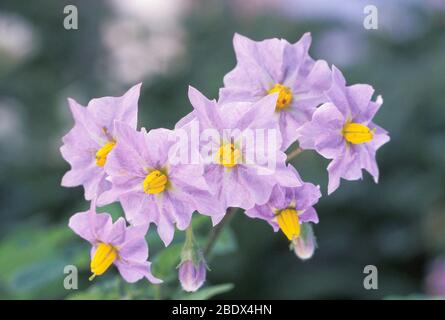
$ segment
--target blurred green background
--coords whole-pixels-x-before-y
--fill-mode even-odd
[[[0,299],[81,298],[119,298],[185,297],[208,298],[220,293],[219,298],[253,298],[286,299],[307,298],[424,298],[445,293],[445,205],[445,2],[441,0],[362,1],[358,0],[180,0],[74,1],[47,0],[31,1],[1,0],[0,9]],[[88,279],[89,247],[66,226],[73,213],[89,208],[81,188],[62,189],[59,181],[68,167],[60,155],[61,138],[74,124],[65,101],[70,96],[85,105],[93,97],[122,95],[132,84],[143,82],[139,108],[139,125],[147,128],[170,127],[192,109],[186,96],[189,83],[212,98],[216,98],[224,75],[236,65],[231,41],[235,31],[256,40],[277,37],[294,42],[307,30],[313,34],[312,57],[324,59],[342,69],[349,83],[371,83],[385,101],[375,121],[390,132],[391,141],[377,153],[382,178],[377,186],[367,174],[363,181],[346,182],[331,196],[322,198],[317,207],[321,222],[315,228],[319,247],[311,261],[302,262],[289,250],[287,240],[262,221],[249,219],[241,213],[236,216],[218,244],[211,260],[206,290],[199,296],[184,296],[178,291],[175,267],[184,233],[178,231],[174,246],[164,251],[153,229],[148,238],[155,272],[169,281],[161,288],[154,287],[143,281],[135,285],[124,285],[112,271],[89,284]],[[324,197],[326,192],[328,162],[312,152],[305,152],[293,162],[304,179],[321,185]],[[68,291],[63,288],[64,265],[79,266],[79,291]],[[362,269],[369,264],[378,266],[379,290],[364,290]],[[65,30],[63,8],[68,4],[76,4],[79,14],[79,30]],[[364,7],[372,3],[378,8],[379,30],[367,30],[363,27]],[[204,239],[209,229],[208,218],[194,220],[199,236]],[[120,214],[119,205],[104,208],[116,216]]]

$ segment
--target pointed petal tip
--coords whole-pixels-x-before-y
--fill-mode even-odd
[[[191,85],[189,85],[188,88],[188,94],[189,100],[191,100],[195,98],[200,98],[201,100],[204,96],[199,90]]]
[[[248,43],[256,43],[255,41],[245,36],[238,33],[235,33],[233,39],[233,45],[236,53],[239,53],[239,50]]]
[[[79,111],[80,113],[81,111],[83,106],[80,105],[75,99],[71,98],[67,98],[68,104],[69,107],[72,114],[75,119]]]
[[[63,176],[61,182],[61,186],[64,187],[73,187],[77,186],[70,182],[70,174],[71,170],[68,170]]]
[[[164,281],[163,280],[156,277],[150,274],[151,275],[146,275],[146,277],[149,282],[153,284],[162,284]]]
[[[382,95],[378,95],[376,99],[376,103],[380,105],[382,105],[384,101]]]
[[[125,95],[126,95],[133,92],[133,91],[137,91],[139,92],[143,83],[142,82],[138,82],[140,83],[137,83],[129,88],[124,94]]]
[[[332,194],[339,186],[340,181],[333,181],[333,178],[331,177],[329,177],[327,192],[327,194],[328,196]]]
[[[309,42],[309,44],[311,43],[312,39],[312,37],[311,32],[305,32],[301,37],[299,41],[302,41]]]
[[[68,97],[67,100],[68,104],[70,105],[74,103],[76,103],[75,99],[74,99],[70,97]]]
[[[235,32],[233,38],[233,42],[235,43],[237,41],[248,39],[247,37],[239,33]]]

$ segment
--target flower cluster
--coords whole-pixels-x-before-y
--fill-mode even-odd
[[[303,181],[295,168],[288,164],[291,157],[285,153],[297,141],[301,150],[312,149],[331,161],[327,168],[329,178],[328,195],[337,189],[341,179],[352,180],[362,179],[362,168],[367,171],[378,181],[378,169],[375,158],[377,149],[389,140],[387,132],[371,121],[383,102],[380,96],[373,102],[374,89],[370,86],[362,84],[348,86],[341,72],[323,60],[314,60],[309,54],[311,36],[307,33],[294,45],[282,39],[272,39],[256,42],[237,34],[233,37],[237,66],[224,77],[224,86],[220,91],[218,100],[210,100],[194,88],[189,87],[189,99],[193,110],[176,124],[174,130],[165,129],[137,130],[138,102],[141,84],[134,86],[121,97],[105,97],[91,100],[86,107],[69,98],[69,105],[76,124],[63,139],[62,155],[72,168],[62,178],[62,185],[68,187],[83,186],[86,200],[91,201],[91,207],[87,212],[77,213],[70,219],[69,228],[92,244],[91,265],[92,278],[101,276],[113,263],[127,282],[134,282],[144,277],[154,284],[162,281],[151,275],[145,236],[152,222],[166,247],[173,241],[175,230],[188,230],[178,276],[185,291],[195,291],[204,283],[206,271],[204,256],[192,239],[191,222],[193,212],[210,216],[215,226],[224,218],[229,208],[240,208],[250,217],[265,220],[276,231],[281,230],[300,259],[308,259],[313,255],[316,245],[312,225],[319,222],[314,206],[321,197],[320,187]],[[119,201],[126,216],[113,222],[110,215],[96,212],[96,207]]]

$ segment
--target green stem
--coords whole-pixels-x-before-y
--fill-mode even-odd
[[[210,254],[212,249],[221,233],[226,225],[228,225],[231,219],[233,218],[234,214],[237,210],[237,208],[230,208],[227,212],[223,219],[222,219],[218,225],[213,228],[212,229],[209,239],[206,246],[204,250],[204,256],[207,256],[206,257]]]
[[[191,224],[187,227],[186,232],[186,238],[185,243],[188,244],[192,244],[194,239],[193,228],[192,229],[192,224],[190,223]]]
[[[186,260],[190,259],[194,260],[195,256],[195,243],[193,231],[192,224],[190,223],[186,230],[185,239],[183,247],[181,253],[181,263]]]
[[[302,148],[298,147],[298,148],[290,152],[287,156],[287,162],[289,162],[293,159],[300,155],[304,150]]]
[[[159,283],[158,285],[154,285],[154,300],[162,300],[161,287],[161,286]]]

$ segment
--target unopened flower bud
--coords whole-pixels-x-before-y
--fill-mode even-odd
[[[179,268],[178,277],[182,287],[184,291],[191,292],[195,292],[202,286],[205,281],[206,277],[206,270],[207,266],[202,252],[199,248],[197,244],[194,239],[192,228],[190,225],[186,232],[186,237],[184,245],[182,249],[181,256],[181,263],[179,264]]]
[[[179,268],[179,279],[182,287],[185,291],[189,292],[193,292],[197,290],[202,286],[205,281],[206,277],[206,265],[204,260],[201,260],[195,263],[191,260],[187,260],[182,262]]]
[[[293,249],[295,253],[300,259],[305,260],[309,259],[312,257],[317,246],[316,239],[312,227],[311,223],[301,223],[301,232],[298,237],[294,237],[291,243],[291,249]]]

